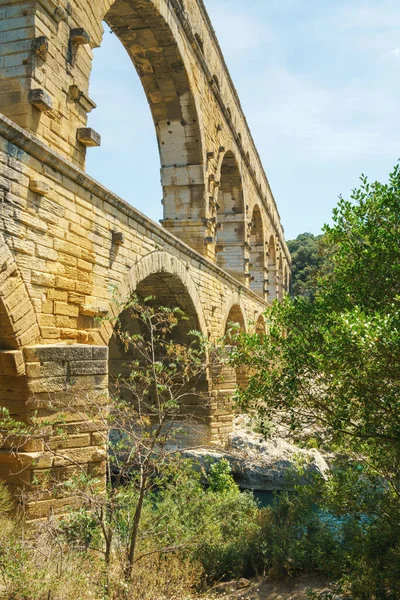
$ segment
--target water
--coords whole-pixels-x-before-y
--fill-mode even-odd
[[[256,490],[252,490],[254,498],[258,501],[260,508],[265,508],[272,505],[277,494],[279,494],[279,491],[270,491]]]

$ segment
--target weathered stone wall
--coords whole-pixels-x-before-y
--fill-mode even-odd
[[[179,306],[190,316],[190,324],[213,340],[224,335],[228,321],[237,321],[244,329],[263,328],[261,314],[268,300],[282,298],[289,283],[290,259],[276,205],[203,3],[199,0],[3,0],[0,4],[0,403],[16,418],[26,422],[35,413],[48,427],[45,435],[26,441],[4,437],[0,451],[0,475],[16,493],[51,474],[57,481],[77,469],[103,476],[105,453],[102,429],[89,413],[89,398],[94,396],[106,406],[109,374],[119,356],[107,354],[113,327],[97,318],[116,311],[113,295],[123,302],[133,291],[154,294],[170,306]],[[101,44],[103,18],[125,46],[140,77],[150,105],[159,144],[164,214],[161,228],[84,173],[86,148],[99,143],[99,135],[87,128],[87,115],[95,106],[88,94],[93,48]],[[229,399],[236,383],[246,385],[246,374],[226,368],[211,369],[204,383],[203,401],[192,406],[201,441],[214,441],[225,438],[233,423]],[[50,506],[60,511],[71,500],[47,498],[45,485],[39,502],[28,507],[32,517],[42,517]]]
[[[21,351],[0,351],[0,370],[1,404],[9,410],[11,416],[25,422],[34,418],[36,427],[28,438],[24,436],[3,436],[0,453],[0,477],[7,483],[17,499],[24,500],[28,518],[41,518],[47,515],[50,508],[55,511],[61,511],[72,502],[60,492],[54,496],[54,489],[66,478],[84,473],[96,477],[104,477],[106,473],[104,427],[100,418],[102,408],[108,404],[107,347],[67,345],[33,345]],[[43,487],[38,495],[40,483]]]
[[[0,334],[3,348],[0,352],[0,401],[14,417],[26,420],[34,413],[48,419],[47,403],[58,400],[63,422],[72,422],[66,443],[49,431],[49,447],[35,439],[35,445],[18,448],[18,460],[6,444],[0,452],[0,473],[13,487],[20,478],[27,485],[50,469],[55,477],[69,474],[70,470],[64,468],[69,461],[72,469],[76,461],[87,469],[103,469],[104,454],[100,438],[92,439],[90,419],[71,402],[71,397],[82,401],[82,390],[107,390],[107,352],[113,328],[95,319],[116,310],[112,299],[116,289],[118,299],[124,300],[144,282],[148,282],[146,290],[162,294],[164,301],[193,309],[198,329],[215,340],[224,334],[227,322],[240,314],[244,325],[251,329],[266,305],[260,297],[231,276],[115,196],[34,138],[0,116],[1,217]],[[203,441],[221,439],[230,431],[232,416],[228,399],[234,388],[234,375],[224,376],[210,373],[208,399],[194,411]],[[45,512],[52,501],[43,497],[42,504],[30,509],[35,517]],[[159,277],[170,275],[170,287],[163,293]],[[54,444],[58,441],[63,452],[63,457],[54,456]],[[60,498],[56,505],[62,509],[66,502]],[[159,273],[156,285],[150,278]],[[55,427],[61,427],[56,417]]]
[[[150,105],[160,147],[161,177],[164,193],[164,226],[202,254],[215,261],[221,246],[217,240],[219,227],[227,228],[222,236],[226,254],[223,267],[243,279],[251,289],[263,269],[261,294],[275,297],[279,293],[268,288],[267,252],[269,239],[273,240],[277,260],[283,259],[278,284],[284,284],[284,268],[291,263],[276,205],[212,27],[201,0],[150,0],[72,0],[24,0],[5,0],[0,11],[0,31],[4,31],[6,43],[0,45],[0,111],[80,167],[84,167],[86,147],[99,143],[96,135],[85,129],[88,113],[96,106],[88,96],[93,47],[100,45],[103,33],[101,23],[103,18],[125,46],[140,77]],[[233,158],[240,178],[241,210],[233,208],[227,216],[236,216],[236,227],[230,227],[229,222],[218,209],[224,166],[228,154]],[[255,205],[261,210],[265,242],[264,264],[254,269],[250,260],[251,220]],[[242,249],[238,266],[236,253],[229,253],[230,243],[236,240],[234,229],[240,230]],[[253,289],[261,290],[256,282]]]

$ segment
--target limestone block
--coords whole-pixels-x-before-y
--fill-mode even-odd
[[[48,195],[51,189],[49,185],[45,182],[41,180],[34,178],[30,179],[29,188],[32,192],[39,194],[39,195],[44,196]]]
[[[45,500],[36,501],[28,504],[25,509],[27,518],[33,521],[47,518],[49,514],[62,514],[66,512],[71,508],[79,506],[79,500],[75,497],[69,497],[63,498],[53,498]]]
[[[91,40],[89,33],[83,28],[74,28],[70,30],[70,39],[73,44],[77,46],[86,44],[90,44]]]
[[[10,465],[14,467],[16,466],[20,469],[29,468],[48,468],[52,466],[53,461],[51,456],[40,452],[21,452],[16,455],[8,450],[0,450],[0,465],[4,467]]]
[[[55,436],[50,439],[48,443],[48,447],[53,450],[88,447],[91,443],[91,436],[87,432],[82,434],[61,436]]]
[[[81,128],[77,130],[77,140],[85,146],[88,147],[97,147],[101,145],[101,136],[96,131],[91,128],[84,127],[86,128]]]
[[[92,360],[92,346],[84,346],[78,345],[70,346],[63,344],[56,344],[54,345],[38,345],[24,348],[24,353],[26,362],[36,362],[40,361],[44,362],[59,361],[66,361],[73,360],[77,361],[82,360]]]
[[[70,362],[70,371],[71,375],[91,375],[106,374],[108,371],[108,364],[106,361],[96,360],[90,361],[82,361]]]
[[[88,304],[84,304],[79,307],[79,314],[83,316],[92,317],[103,317],[107,316],[109,311],[107,307],[96,306]]]
[[[125,237],[123,233],[123,232],[118,231],[114,231],[113,233],[112,231],[112,241],[114,245],[122,246],[125,242]]]
[[[41,89],[32,89],[29,93],[29,102],[39,110],[39,111],[43,112],[52,110],[53,106],[51,97],[45,90]]]
[[[32,49],[35,54],[39,56],[42,60],[46,60],[49,49],[49,42],[47,37],[45,36],[40,36],[36,38],[35,38],[32,45]]]
[[[25,371],[25,366],[22,352],[19,350],[14,351],[10,350],[0,350],[0,376],[20,376],[24,375]]]
[[[106,451],[97,446],[93,447],[81,448],[76,448],[70,449],[62,456],[54,456],[52,464],[56,467],[69,465],[73,464],[98,463],[104,461],[106,458]]]

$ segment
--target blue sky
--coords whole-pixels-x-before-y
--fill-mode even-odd
[[[339,194],[348,197],[351,189],[357,186],[360,174],[365,173],[373,180],[384,180],[400,156],[400,2],[392,0],[204,0],[209,12],[277,203],[287,239],[291,239],[304,231],[319,233],[323,223],[328,221]],[[89,122],[102,136],[102,148],[88,150],[87,170],[90,174],[134,206],[157,222],[162,216],[158,150],[150,111],[138,77],[121,43],[105,26],[104,40],[100,49],[95,50],[90,95],[99,107],[90,114]]]

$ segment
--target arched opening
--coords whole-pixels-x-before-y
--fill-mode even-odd
[[[246,328],[244,316],[242,310],[239,305],[235,304],[231,308],[227,317],[225,327],[225,334],[227,337],[227,342],[229,345],[230,337],[229,332],[233,327],[239,332],[245,332]],[[233,388],[232,395],[236,385],[243,390],[248,385],[248,372],[247,367],[237,367],[234,372]]]
[[[261,337],[263,337],[266,333],[266,324],[263,315],[259,315],[255,325],[255,332]]]
[[[217,214],[216,259],[217,264],[240,281],[244,282],[245,217],[242,181],[238,165],[233,153],[229,151],[225,155],[221,168],[220,182],[218,191]]]
[[[276,252],[274,236],[271,236],[269,240],[268,251],[268,301],[272,302],[278,297],[277,292],[277,275]]]
[[[285,292],[288,293],[289,293],[290,287],[290,273],[288,268],[286,264],[285,266]]]
[[[246,330],[244,316],[242,310],[238,304],[234,304],[231,308],[227,317],[225,327],[225,335],[228,333],[229,329],[233,326],[239,330],[237,331],[243,332]]]
[[[186,287],[176,275],[164,272],[158,272],[148,276],[138,284],[135,293],[141,301],[147,299],[146,303],[154,307],[180,308],[185,315],[173,329],[170,336],[171,341],[177,344],[186,345],[194,341],[194,337],[188,334],[191,330],[200,330],[199,321],[194,304]],[[179,413],[176,417],[183,425],[186,432],[180,441],[183,445],[208,438],[209,410],[208,381],[205,369],[193,380],[188,381],[187,388],[179,390]],[[111,396],[115,396],[116,392],[129,402],[134,402],[131,391],[127,388],[116,390],[115,383],[119,375],[126,378],[129,374],[129,363],[134,359],[141,360],[140,352],[129,350],[127,351],[119,337],[114,334],[111,338],[109,344],[109,387]],[[132,318],[128,310],[124,310],[119,316],[122,329],[132,335],[139,334],[146,337],[146,329],[140,319]],[[155,358],[160,361],[164,358],[160,355]]]
[[[128,3],[121,0],[115,0],[104,17],[106,23],[125,48],[138,74],[149,105],[156,133],[161,165],[161,180],[163,191],[163,225],[197,250],[204,251],[204,231],[199,230],[199,221],[205,217],[203,161],[201,131],[190,80],[176,34],[172,16],[160,12],[155,3],[144,0],[132,0]],[[159,197],[149,198],[146,165],[137,176],[146,208],[159,202]],[[112,91],[111,95],[114,107],[106,106],[115,119],[124,100]],[[121,141],[127,140],[126,151],[130,154],[131,139],[125,128]],[[135,187],[137,182],[132,181],[130,168],[124,177],[129,177],[131,187]]]
[[[153,120],[142,84],[134,71],[130,58],[117,36],[112,34],[109,27],[104,23],[105,32],[102,44],[94,53],[93,67],[90,82],[90,95],[96,102],[97,108],[90,113],[87,125],[101,133],[101,147],[90,150],[87,154],[86,167],[89,174],[147,216],[157,222],[163,217],[163,209],[161,201],[163,194],[160,178],[160,159],[156,133]]]
[[[283,263],[281,255],[279,258],[278,269],[278,297],[280,301],[283,299],[285,288],[285,282],[283,268]]]
[[[261,215],[259,208],[256,206],[253,211],[251,222],[250,239],[250,272],[251,276],[250,281],[250,288],[264,298],[265,293],[264,292],[265,287],[264,283],[265,277],[265,247],[263,227]]]

